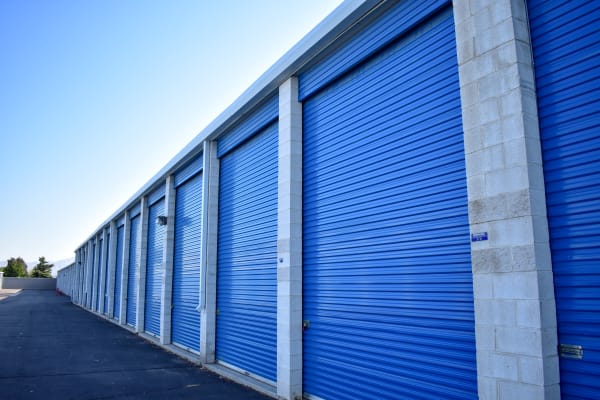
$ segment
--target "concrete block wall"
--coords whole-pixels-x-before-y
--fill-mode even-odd
[[[487,233],[489,239],[471,243],[476,327],[478,384],[480,399],[520,398],[535,399],[556,399],[560,398],[555,308],[539,134],[532,59],[525,0],[454,0],[454,11],[461,92],[471,234]]]
[[[298,101],[298,78],[290,78],[279,87],[279,95],[278,193],[277,278],[277,393],[280,398],[293,399],[302,397],[302,369],[303,365],[302,334],[302,217],[302,105]]]
[[[169,175],[166,180],[165,209],[167,220],[166,231],[164,237],[162,266],[163,265],[162,275],[161,296],[160,325],[160,344],[171,344],[171,321],[172,299],[173,271],[173,264],[175,224],[175,212],[176,190],[174,180],[174,175]]]
[[[3,277],[2,287],[0,288],[7,289],[12,289],[35,290],[55,290],[57,286],[57,278],[27,278],[7,277]]]
[[[217,248],[218,232],[219,188],[220,164],[217,155],[217,143],[213,141],[205,141],[203,145],[203,203],[202,230],[203,234],[201,240],[201,267],[200,302],[201,320],[200,343],[200,359],[203,364],[215,362],[216,336],[216,304],[217,298],[216,294],[217,274]]]

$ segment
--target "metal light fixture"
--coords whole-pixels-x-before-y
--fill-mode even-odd
[[[157,224],[161,226],[163,226],[167,225],[167,217],[165,216],[157,216],[156,221]]]

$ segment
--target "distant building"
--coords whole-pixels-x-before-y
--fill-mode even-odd
[[[600,2],[521,0],[390,1],[348,0],[305,37],[76,249],[76,264],[59,271],[59,287],[79,305],[129,328],[157,344],[176,350],[214,370],[283,399],[389,399],[537,399],[600,398],[600,23]]]

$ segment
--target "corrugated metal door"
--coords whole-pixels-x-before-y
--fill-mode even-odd
[[[197,174],[176,188],[176,202],[174,256],[173,264],[172,319],[172,342],[194,351],[200,351],[200,314],[197,308],[199,303],[201,256],[202,200],[202,174]]]
[[[451,10],[446,8],[390,43],[357,66],[304,101],[303,226],[303,314],[308,326],[304,334],[304,392],[325,399],[458,399],[477,398],[473,297],[463,136],[453,17]],[[413,5],[424,5],[430,2],[409,2]],[[397,17],[391,27],[403,20]]]
[[[108,273],[110,246],[110,235],[108,232],[106,235],[106,259],[103,268],[104,269],[103,276],[104,276],[103,287],[102,294],[103,292],[103,313],[108,315]]]
[[[219,210],[218,259],[216,356],[219,362],[228,364],[255,375],[272,381],[276,380],[276,308],[277,207],[277,124],[271,124],[260,133],[221,158]]]
[[[89,288],[89,293],[87,294],[89,302],[86,302],[86,308],[88,305],[90,310],[93,310],[93,286],[95,285],[96,269],[96,259],[97,255],[96,250],[97,244],[95,239],[92,245],[92,254],[90,255],[91,259],[91,271],[88,271],[89,279],[86,283],[86,289]]]
[[[600,399],[600,2],[594,1],[582,2],[529,0],[528,4],[534,57],[550,238],[556,297],[561,375],[562,399]],[[578,356],[578,349],[581,345],[582,355]]]
[[[115,269],[115,273],[114,280],[115,278],[114,293],[114,300],[113,315],[115,319],[120,319],[121,293],[122,282],[123,260],[124,232],[124,226],[122,225],[117,228],[116,256]]]
[[[163,254],[165,226],[157,224],[157,216],[165,216],[164,198],[149,207],[148,219],[147,258],[146,269],[145,303],[144,316],[144,330],[148,333],[159,336],[160,334],[161,287],[163,272]]]
[[[103,267],[103,248],[104,250],[103,242],[103,238],[99,239],[98,252],[98,264],[96,270],[96,301],[94,310],[99,311],[100,300],[103,295],[101,291],[100,292],[101,286],[101,275]]]
[[[137,327],[137,292],[136,277],[138,270],[140,260],[138,254],[138,240],[140,233],[140,216],[138,215],[130,219],[130,231],[129,254],[128,272],[127,291],[126,323],[133,327]]]

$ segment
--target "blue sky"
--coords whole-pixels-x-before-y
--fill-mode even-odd
[[[342,0],[180,0],[172,1],[112,0],[93,1],[69,0],[5,0],[0,2],[0,153],[2,227],[0,231],[0,261],[19,256],[33,262],[40,256],[55,260],[71,257],[76,247],[279,58],[339,4]]]

